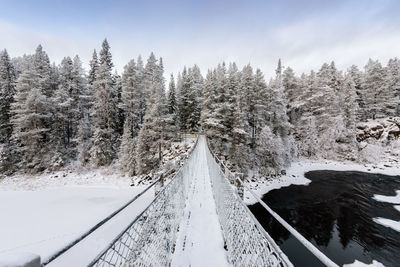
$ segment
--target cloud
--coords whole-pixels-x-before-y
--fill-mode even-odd
[[[282,58],[284,66],[291,66],[297,73],[308,72],[312,69],[318,70],[323,63],[334,60],[339,68],[344,69],[353,64],[363,66],[370,57],[386,62],[389,58],[397,56],[400,39],[400,28],[397,24],[398,20],[387,15],[387,7],[376,9],[364,9],[360,7],[356,10],[350,11],[340,6],[332,13],[314,11],[312,16],[301,16],[283,21],[263,20],[258,17],[254,20],[250,17],[245,22],[229,20],[229,16],[222,16],[220,22],[216,16],[211,20],[204,18],[204,23],[200,25],[197,19],[195,25],[183,21],[179,24],[154,24],[148,23],[138,24],[129,31],[126,24],[122,30],[113,24],[100,28],[93,32],[79,25],[68,25],[68,29],[54,32],[43,28],[39,31],[27,30],[27,27],[19,26],[0,20],[0,44],[13,56],[19,56],[25,53],[32,53],[40,42],[52,60],[59,64],[63,57],[78,54],[87,68],[94,48],[100,49],[103,37],[107,37],[110,43],[115,66],[119,73],[123,70],[123,66],[131,59],[141,54],[145,61],[152,50],[158,56],[162,56],[164,60],[166,79],[171,72],[176,73],[185,66],[199,65],[204,74],[208,68],[215,67],[218,63],[235,61],[240,67],[249,63],[265,72],[267,80],[273,75],[278,59]],[[364,14],[358,19],[356,14]],[[95,28],[91,24],[90,29]]]

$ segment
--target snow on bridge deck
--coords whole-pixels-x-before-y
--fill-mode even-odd
[[[172,257],[172,266],[229,266],[226,253],[220,225],[213,196],[210,176],[206,156],[206,142],[204,136],[200,136],[197,147],[194,153],[197,153],[197,164],[194,165],[193,171],[192,182],[187,200],[183,219],[180,224],[179,228],[179,232],[174,253]]]

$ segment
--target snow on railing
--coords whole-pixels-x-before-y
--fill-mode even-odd
[[[252,238],[256,239],[251,232],[249,235],[243,233],[246,228],[236,225],[233,221],[238,220],[240,225],[244,219],[236,214],[240,209],[244,209],[254,222],[254,225],[250,225],[250,228],[257,228],[264,235],[266,240],[271,243],[270,246],[276,251],[275,253],[281,257],[281,264],[284,266],[293,266],[285,255],[280,249],[269,235],[259,223],[241,199],[238,193],[243,193],[244,188],[249,191],[258,202],[286,229],[316,257],[324,264],[329,267],[338,267],[338,265],[331,260],[275,212],[255,193],[254,193],[240,177],[240,176],[230,171],[224,163],[216,155],[212,153],[209,144],[208,147],[208,162],[210,170],[210,174],[215,188],[214,196],[216,200],[218,212],[220,212],[220,217],[222,228],[228,228],[223,230],[224,235],[228,242],[233,242],[233,251],[230,252],[228,246],[228,253],[234,260],[238,259],[244,261],[233,265],[238,266],[247,265],[248,259],[239,255],[241,251],[245,251],[246,256],[254,247]],[[246,241],[251,243],[249,248],[242,244],[237,245],[236,242],[240,242],[240,235],[245,235]],[[279,265],[269,265],[268,263],[259,265],[258,262],[249,261],[251,266],[281,266]],[[236,193],[231,184],[232,183],[237,187]],[[255,250],[257,255],[259,250]],[[239,208],[243,206],[246,208]],[[207,138],[207,144],[209,143]],[[260,263],[264,263],[262,260]]]
[[[224,238],[230,264],[234,266],[293,266],[285,254],[280,249],[269,235],[259,223],[241,199],[230,183],[219,165],[219,161],[217,157],[214,158],[209,149],[207,149],[207,158],[214,196],[216,202],[217,210]]]
[[[196,163],[196,155],[193,151],[197,144],[197,139],[195,144],[191,150],[184,165],[178,171],[171,180],[157,195],[148,207],[139,215],[112,241],[110,245],[91,262],[89,266],[169,266],[171,256],[174,250],[179,224],[182,218],[190,183],[190,178],[193,176],[191,172],[193,170],[192,166]]]

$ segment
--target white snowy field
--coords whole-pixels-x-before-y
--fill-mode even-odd
[[[138,177],[130,178],[125,175],[117,163],[109,167],[92,170],[71,166],[67,169],[51,173],[45,173],[37,175],[17,174],[12,176],[0,177],[0,261],[5,258],[9,259],[26,252],[40,255],[43,262],[56,252],[73,241],[146,188],[149,184]],[[99,254],[135,217],[149,205],[155,194],[153,187],[116,216],[55,260],[48,266],[85,266]],[[185,138],[180,142],[174,143],[169,150],[164,151],[163,167],[168,169],[177,161],[186,155],[195,142],[195,138]]]
[[[43,261],[78,237],[143,190],[147,185],[130,187],[130,178],[122,176],[118,173],[113,173],[109,170],[104,169],[95,171],[84,171],[80,173],[59,172],[54,174],[45,174],[38,177],[18,176],[6,177],[0,183],[0,259],[8,257],[14,253],[27,252],[40,255]],[[82,241],[52,264],[52,266],[84,266],[88,263],[99,253],[104,249],[106,245],[146,207],[154,197],[154,190],[149,190],[118,215]]]

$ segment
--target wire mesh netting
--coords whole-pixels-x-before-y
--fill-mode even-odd
[[[186,162],[179,170],[174,177],[157,195],[150,205],[97,257],[89,266],[169,266],[171,256],[174,250],[179,224],[182,218],[191,178],[192,167],[196,162],[196,153],[191,153]]]
[[[236,188],[231,185],[230,181],[234,181],[233,177],[227,177],[217,162],[218,158],[214,158],[209,149],[207,149],[207,159],[213,188],[213,192],[216,203],[218,215],[222,229],[229,261],[231,265],[236,266],[292,266],[289,260],[255,218],[241,199]],[[227,172],[228,176],[234,174]]]
[[[171,256],[174,251],[179,225],[182,219],[191,180],[193,176],[194,164],[197,164],[198,156],[195,150],[190,156],[171,181],[159,192],[154,200],[89,266],[169,266],[171,262]],[[236,190],[230,183],[211,153],[207,147],[207,162],[212,184],[214,197],[225,243],[229,262],[233,266],[293,266],[273,240],[265,231],[242,201]]]

